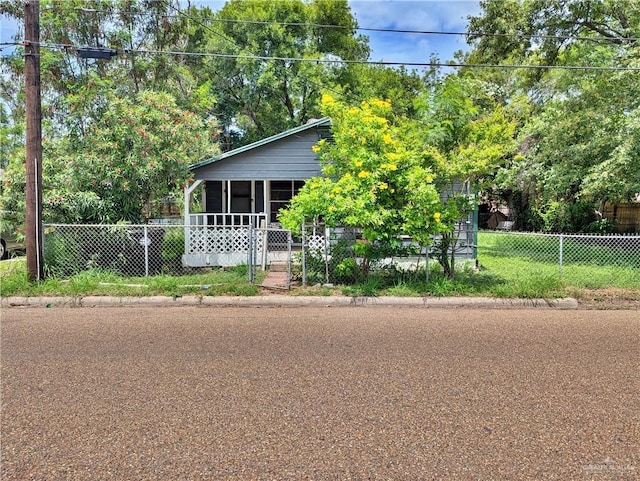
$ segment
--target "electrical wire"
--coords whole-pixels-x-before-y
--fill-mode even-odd
[[[330,24],[320,24],[300,22],[288,22],[266,21],[233,19],[213,18],[207,20],[214,22],[237,24],[262,25],[296,26],[301,27],[354,30],[368,32],[428,35],[461,36],[472,38],[480,38],[484,37],[495,38],[509,38],[555,40],[616,41],[635,42],[640,42],[640,37],[604,36],[591,37],[587,36],[565,35],[532,34],[516,33],[501,33],[489,32],[475,33],[451,31],[423,30],[403,29],[381,28],[350,26]],[[82,8],[75,8],[84,12],[113,14],[113,12],[102,10]],[[163,14],[164,17],[177,17],[185,14],[172,5],[168,5],[178,13],[174,14]],[[123,13],[147,16],[156,14],[151,12],[142,12],[128,11]]]
[[[504,33],[490,33],[486,32],[474,34],[467,32],[424,30],[396,29],[362,27],[355,27],[327,24],[319,24],[296,22],[276,22],[245,20],[227,19],[218,19],[214,18],[210,21],[236,24],[245,24],[268,25],[274,24],[284,26],[300,26],[316,28],[330,28],[386,33],[418,34],[429,35],[444,35],[474,37],[493,37],[500,38],[513,37],[531,39],[577,40],[585,40],[592,41],[596,40],[617,41],[625,41],[636,42],[640,41],[640,37],[628,37],[606,36],[591,37],[585,36],[569,36],[538,34]]]
[[[218,58],[253,60],[270,61],[322,63],[327,64],[356,64],[386,66],[470,68],[475,69],[483,68],[488,69],[519,69],[570,70],[609,71],[640,71],[640,67],[616,66],[563,65],[506,64],[482,64],[447,62],[407,62],[360,60],[352,60],[317,58],[289,57],[250,55],[177,51],[140,49],[123,49],[118,52],[128,54],[165,55]],[[69,44],[63,44],[37,43],[41,48],[76,49],[80,47]]]

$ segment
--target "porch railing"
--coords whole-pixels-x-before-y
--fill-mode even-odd
[[[257,214],[251,213],[199,213],[197,214],[189,214],[185,220],[187,225],[194,226],[212,226],[235,227],[249,227],[257,228],[266,227],[267,221],[267,213],[261,213]]]

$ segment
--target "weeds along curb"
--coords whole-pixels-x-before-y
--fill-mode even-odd
[[[356,307],[381,307],[462,308],[533,308],[576,309],[580,306],[575,298],[550,299],[519,299],[476,297],[392,297],[304,296],[253,296],[249,297],[219,296],[189,296],[173,297],[165,296],[131,297],[96,296],[74,297],[19,297],[4,297],[0,299],[0,308],[21,307],[39,307],[44,308],[63,307],[170,307],[191,306],[214,307]]]

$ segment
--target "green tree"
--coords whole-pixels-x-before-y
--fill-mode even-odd
[[[179,108],[169,94],[143,91],[133,99],[113,97],[108,99],[110,108],[99,120],[91,125],[83,136],[52,140],[47,143],[43,160],[43,197],[44,219],[49,222],[141,222],[151,202],[175,195],[181,198],[183,188],[189,180],[189,165],[207,155],[214,155],[219,152],[216,140],[218,133],[217,124],[213,121],[206,122],[193,113]],[[8,167],[3,178],[2,204],[17,212],[24,212],[24,172],[23,161],[16,157]]]
[[[460,232],[456,224],[469,215],[478,205],[474,191],[483,188],[485,180],[490,179],[496,170],[509,163],[513,155],[516,126],[509,114],[486,93],[487,86],[471,77],[449,76],[432,91],[423,94],[417,99],[418,121],[413,123],[412,134],[423,151],[423,165],[435,172],[435,186],[440,195],[441,229],[435,252],[446,276],[452,278],[455,272],[455,258],[456,246]],[[421,219],[420,215],[413,216],[414,230],[419,232]]]
[[[434,184],[434,172],[422,166],[420,151],[407,141],[404,118],[394,116],[390,102],[376,99],[364,101],[358,106],[350,107],[328,95],[323,95],[323,114],[331,116],[333,141],[322,140],[313,148],[321,157],[323,175],[309,180],[280,217],[282,224],[297,231],[303,223],[321,215],[328,225],[362,228],[362,239],[355,247],[357,255],[363,258],[362,275],[366,277],[372,264],[377,258],[390,252],[397,246],[399,236],[412,226],[412,217],[421,212],[421,233],[437,233],[440,224],[439,195]]]
[[[231,0],[215,14],[214,22],[209,23],[207,51],[225,56],[206,58],[206,74],[212,81],[212,93],[217,100],[216,115],[229,135],[240,130],[243,135],[229,146],[248,143],[305,123],[310,118],[320,116],[318,108],[321,91],[326,87],[354,81],[349,75],[349,67],[340,60],[362,60],[367,58],[369,52],[364,38],[355,36],[356,22],[346,1],[315,0],[310,2],[299,0],[268,2],[257,0]],[[325,28],[317,25],[335,24],[336,28]],[[324,60],[335,60],[329,64],[315,60]],[[300,61],[286,59],[308,59]]]
[[[640,172],[637,160],[638,131],[637,124],[640,94],[638,72],[624,68],[637,68],[640,63],[640,3],[629,1],[598,0],[566,2],[528,0],[523,2],[486,0],[481,2],[482,14],[470,20],[469,34],[474,47],[467,60],[477,64],[482,62],[555,66],[559,68],[531,69],[515,71],[490,71],[480,75],[508,85],[500,100],[506,105],[512,104],[515,98],[528,96],[529,108],[524,111],[520,133],[520,156],[496,176],[496,185],[528,214],[523,227],[559,229],[574,228],[587,229],[597,203],[632,200],[639,191]],[[588,65],[611,70],[562,70],[563,66]],[[568,218],[549,222],[552,212]],[[590,203],[591,209],[581,207]]]
[[[66,1],[42,0],[40,4],[41,68],[44,116],[54,122],[58,131],[83,133],[93,120],[100,117],[107,108],[107,94],[114,92],[123,97],[134,98],[136,94],[144,90],[164,91],[170,93],[181,107],[204,116],[210,115],[214,100],[209,91],[207,81],[195,75],[202,68],[198,58],[147,52],[183,50],[185,46],[201,47],[203,25],[191,18],[192,7],[183,8],[181,1],[111,0],[70,0]],[[2,63],[2,78],[6,86],[9,81],[14,87],[3,91],[5,101],[16,102],[22,94],[23,59],[18,55]],[[118,50],[118,55],[109,61],[80,58],[77,54],[77,48],[86,47],[106,47]],[[23,23],[24,3],[20,0],[3,0],[0,4],[0,12]],[[208,10],[203,8],[200,17],[206,17]]]
[[[309,180],[280,217],[282,224],[296,231],[305,222],[321,215],[327,224],[362,228],[362,241],[356,247],[356,253],[363,258],[362,275],[367,275],[372,262],[397,248],[400,235],[408,235],[420,245],[430,245],[437,234],[444,239],[453,239],[456,221],[474,208],[474,198],[460,193],[460,184],[476,181],[505,160],[512,145],[513,127],[499,107],[491,114],[480,116],[467,98],[462,85],[451,80],[433,98],[424,98],[419,107],[423,114],[419,122],[395,115],[389,101],[373,99],[351,107],[327,95],[323,96],[323,113],[331,117],[333,141],[321,140],[315,148],[322,161],[323,175]],[[448,277],[454,276],[454,266],[448,249],[447,256],[439,258]]]

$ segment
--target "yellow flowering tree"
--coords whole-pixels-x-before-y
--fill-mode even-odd
[[[322,140],[313,148],[321,160],[323,175],[309,180],[291,203],[288,209],[281,212],[280,219],[283,225],[298,232],[303,222],[321,216],[328,225],[362,228],[362,240],[355,245],[356,254],[363,259],[361,273],[365,278],[373,261],[379,257],[387,255],[399,246],[399,235],[407,234],[423,245],[430,243],[431,236],[442,229],[439,194],[434,182],[435,176],[430,166],[425,166],[420,150],[407,134],[406,121],[394,116],[390,102],[377,99],[364,101],[358,106],[350,107],[328,95],[322,97],[322,112],[332,119],[333,142]]]
[[[393,252],[401,235],[407,235],[420,245],[429,246],[436,237],[435,256],[450,279],[454,276],[456,237],[456,224],[475,208],[475,198],[460,189],[463,184],[476,185],[508,160],[513,151],[515,127],[503,110],[493,104],[488,96],[479,98],[482,93],[478,86],[463,78],[449,77],[436,89],[419,97],[416,102],[418,118],[410,119],[394,115],[389,101],[372,99],[351,107],[327,95],[322,98],[323,113],[332,119],[333,142],[322,139],[314,148],[322,163],[322,176],[311,179],[291,202],[289,209],[281,213],[280,220],[287,227],[297,231],[304,222],[321,216],[329,226],[361,227],[363,239],[356,247],[356,254],[363,258],[362,274],[366,276],[373,260]]]

